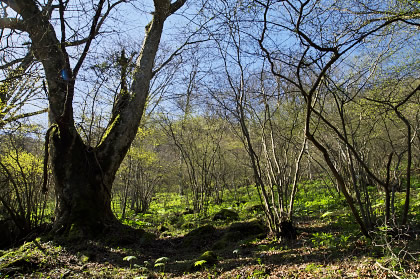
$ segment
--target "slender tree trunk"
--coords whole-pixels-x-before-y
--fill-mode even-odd
[[[121,220],[124,220],[126,217],[126,212],[128,200],[129,190],[130,181],[130,177],[132,174],[132,159],[130,155],[128,162],[128,172],[125,176],[125,178],[123,182],[124,186],[122,206],[122,209]]]
[[[391,200],[390,191],[390,170],[393,154],[393,152],[389,154],[387,166],[387,171],[386,184],[384,188],[385,194],[385,224],[389,224],[388,223],[390,220],[390,204]]]
[[[361,231],[366,237],[370,238],[366,225],[361,218],[358,211],[354,204],[353,198],[351,197],[346,188],[344,179],[339,173],[336,167],[331,159],[329,154],[327,150],[313,135],[310,130],[310,123],[312,115],[313,107],[312,101],[313,95],[309,94],[306,97],[306,109],[305,130],[306,138],[311,141],[318,150],[323,154],[324,160],[328,166],[337,182],[339,190],[344,196],[356,221],[360,227]]]
[[[398,110],[398,108],[395,108],[395,111],[398,117],[403,121],[407,128],[407,134],[406,138],[407,148],[407,160],[406,181],[406,186],[405,201],[403,211],[402,221],[401,222],[404,227],[407,224],[410,200],[411,178],[412,156],[412,137],[411,126],[409,122]],[[418,87],[417,87],[416,91],[412,91],[414,92],[418,91],[417,90],[420,86]]]
[[[293,219],[293,210],[294,202],[297,191],[299,177],[300,171],[300,166],[301,160],[305,151],[305,148],[307,143],[307,139],[305,134],[304,132],[303,138],[304,136],[301,149],[297,159],[296,158],[295,166],[295,170],[294,174],[292,190],[290,196],[288,214],[288,218],[292,223]]]

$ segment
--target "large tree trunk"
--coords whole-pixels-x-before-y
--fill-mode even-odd
[[[94,149],[87,148],[78,135],[70,141],[70,145],[56,133],[53,137],[54,152],[52,163],[54,169],[55,187],[57,199],[56,218],[53,231],[74,234],[81,236],[90,236],[102,232],[105,227],[116,225],[117,221],[111,209],[111,187],[115,175],[115,171],[104,173],[102,169],[101,164]]]
[[[92,41],[99,33],[97,29],[101,17],[107,14],[103,9],[105,1],[101,0],[94,6],[95,14],[92,19],[91,31],[86,39],[85,46],[73,70],[70,65],[70,59],[66,49],[67,44],[65,32],[67,24],[64,17],[65,7],[60,4],[61,42],[58,37],[48,15],[48,7],[41,8],[39,3],[32,0],[16,0],[7,2],[10,6],[22,19],[8,21],[11,29],[17,29],[28,33],[36,59],[42,63],[48,87],[49,113],[50,128],[47,133],[47,141],[51,139],[50,145],[52,170],[55,181],[55,188],[57,199],[56,220],[54,226],[56,232],[75,232],[79,235],[86,236],[99,233],[108,225],[118,224],[111,210],[111,190],[115,175],[135,136],[144,110],[149,90],[150,81],[154,75],[153,68],[165,21],[169,16],[182,7],[186,0],[178,0],[173,3],[169,0],[154,0],[155,11],[151,22],[147,25],[144,41],[134,70],[133,79],[130,90],[122,90],[125,102],[117,103],[118,109],[113,109],[111,119],[105,134],[98,146],[93,148],[85,144],[75,128],[72,103],[77,75],[89,50]]]

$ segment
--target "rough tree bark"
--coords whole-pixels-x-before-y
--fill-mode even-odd
[[[111,190],[115,175],[135,136],[142,116],[149,90],[149,83],[153,76],[153,66],[161,37],[165,20],[182,6],[187,0],[178,0],[173,3],[169,0],[154,0],[155,11],[152,20],[147,26],[142,48],[136,63],[133,82],[129,91],[121,94],[128,94],[126,102],[113,111],[109,125],[99,145],[94,147],[85,144],[76,129],[74,123],[72,102],[77,74],[89,50],[90,43],[96,35],[100,21],[106,13],[102,10],[104,6],[105,0],[98,0],[90,34],[86,41],[84,49],[75,67],[71,69],[68,55],[65,46],[65,30],[63,6],[63,2],[59,0],[60,16],[62,21],[60,41],[44,9],[40,8],[35,0],[15,0],[6,2],[21,17],[0,22],[1,27],[20,30],[27,32],[31,40],[35,57],[42,63],[47,81],[49,98],[49,115],[50,127],[47,135],[51,135],[50,148],[52,169],[55,180],[55,189],[57,197],[56,219],[54,225],[54,231],[65,233],[72,232],[85,236],[94,235],[101,232],[108,226],[112,226],[118,223],[111,209]]]

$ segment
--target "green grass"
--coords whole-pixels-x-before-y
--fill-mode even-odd
[[[160,239],[155,242],[151,241],[145,249],[139,243],[127,244],[106,244],[94,242],[63,244],[39,240],[5,252],[1,258],[1,269],[12,272],[15,268],[19,278],[57,278],[68,276],[76,278],[129,278],[153,276],[157,278],[172,278],[174,274],[188,278],[218,278],[220,274],[225,274],[225,278],[265,278],[274,274],[287,278],[295,275],[299,277],[340,278],[340,274],[347,274],[349,270],[362,276],[378,276],[386,272],[374,266],[376,262],[400,275],[409,272],[406,278],[414,278],[416,263],[409,258],[401,259],[394,256],[406,251],[416,256],[420,248],[419,241],[394,240],[379,232],[372,241],[360,235],[360,231],[342,196],[338,195],[331,185],[325,185],[323,181],[305,181],[300,186],[296,202],[295,218],[299,233],[298,240],[290,242],[273,237],[263,238],[255,236],[238,240],[237,232],[229,232],[232,221],[212,221],[213,215],[221,209],[229,208],[239,213],[239,221],[248,221],[252,218],[264,218],[259,210],[251,211],[251,207],[259,204],[258,192],[252,187],[238,189],[237,193],[225,191],[223,202],[219,204],[209,203],[205,213],[184,214],[186,207],[191,208],[185,196],[180,196],[176,193],[158,193],[154,198],[147,212],[138,214],[128,209],[124,223],[134,227],[139,227],[156,234]],[[208,242],[203,249],[213,249],[217,254],[218,264],[200,269],[197,275],[190,269],[204,251],[189,249],[181,244],[186,240],[185,235],[192,230],[204,225],[212,225],[216,233],[212,239],[211,234],[202,242]],[[410,217],[410,222],[418,226],[420,187],[418,178],[413,183]],[[381,193],[372,196],[374,204],[379,204],[375,209],[383,207],[383,197]],[[396,197],[398,206],[403,204],[404,193],[398,193]],[[216,248],[215,243],[221,239],[229,239],[228,243]],[[121,216],[119,204],[114,204],[116,216]],[[162,265],[156,261],[160,258],[170,259]],[[192,241],[201,241],[203,237],[199,236]],[[386,246],[387,242],[391,244],[391,250]]]
[[[157,193],[153,199],[147,212],[143,213],[136,213],[128,208],[126,210],[126,217],[122,222],[133,227],[153,230],[163,226],[168,229],[166,234],[175,235],[181,235],[193,229],[206,224],[224,225],[225,222],[221,221],[213,222],[212,218],[216,213],[222,209],[230,209],[236,211],[239,215],[241,220],[258,217],[262,218],[262,212],[249,211],[248,209],[259,204],[259,199],[255,187],[249,187],[247,190],[244,186],[243,188],[238,189],[237,193],[229,193],[227,190],[224,194],[224,199],[222,203],[218,204],[211,202],[208,203],[204,212],[185,214],[186,210],[192,210],[192,204],[187,202],[186,196],[181,196],[177,193]],[[115,214],[120,217],[122,213],[118,203],[114,203],[113,206]]]
[[[192,210],[191,193],[189,199],[185,196],[181,196],[177,193],[156,193],[146,213],[135,213],[127,207],[126,212],[126,218],[121,222],[134,227],[155,231],[159,229],[165,230],[165,235],[182,235],[193,229],[203,225],[210,224],[218,226],[227,225],[222,221],[212,222],[212,216],[222,209],[231,209],[237,212],[241,221],[256,217],[262,219],[265,217],[262,211],[253,211],[249,209],[260,204],[258,194],[255,187],[244,187],[236,189],[236,192],[228,191],[223,192],[223,202],[218,204],[210,199],[201,213],[185,214],[187,209]],[[339,194],[332,183],[326,180],[319,179],[300,183],[295,201],[295,207],[294,217],[299,218],[317,218],[330,223],[334,226],[354,234],[358,228],[343,195]],[[420,179],[413,177],[411,195],[410,220],[416,223],[420,223]],[[374,217],[383,219],[384,211],[384,192],[378,192],[376,187],[369,187],[369,191]],[[396,192],[395,199],[396,216],[400,216],[405,200],[405,192]],[[121,217],[121,211],[119,206],[116,202],[113,206],[116,215]]]

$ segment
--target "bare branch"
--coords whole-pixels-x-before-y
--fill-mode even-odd
[[[173,3],[170,5],[170,9],[169,13],[172,14],[174,13],[179,9],[185,4],[187,0],[177,0],[177,1]]]
[[[188,45],[191,45],[200,43],[205,42],[211,40],[209,39],[203,39],[205,40],[201,40],[189,42],[188,40],[174,51],[167,60],[164,61],[157,69],[152,72],[153,76],[156,74],[166,66],[169,62],[173,60],[173,58],[181,54],[182,49]]]
[[[26,118],[31,117],[33,116],[42,114],[48,112],[48,111],[47,107],[46,109],[41,109],[43,110],[27,113],[25,113],[17,115],[7,118],[3,120],[0,119],[0,128],[7,124],[12,122],[15,121]]]
[[[15,18],[0,18],[0,28],[5,29],[11,29],[15,30],[26,31],[25,25],[23,21]]]
[[[86,57],[89,50],[91,44],[97,32],[97,28],[100,17],[105,0],[100,0],[98,4],[96,12],[94,16],[89,36],[81,56],[78,61],[73,71],[73,75],[76,76],[82,65]]]
[[[19,59],[14,60],[10,62],[0,66],[0,70],[5,69],[7,69],[14,66],[15,64],[20,63],[22,63],[16,68],[19,69],[24,72],[25,72],[27,68],[31,65],[34,60],[34,57],[31,49],[28,54],[24,57]],[[8,76],[13,76],[13,74],[9,74]]]

